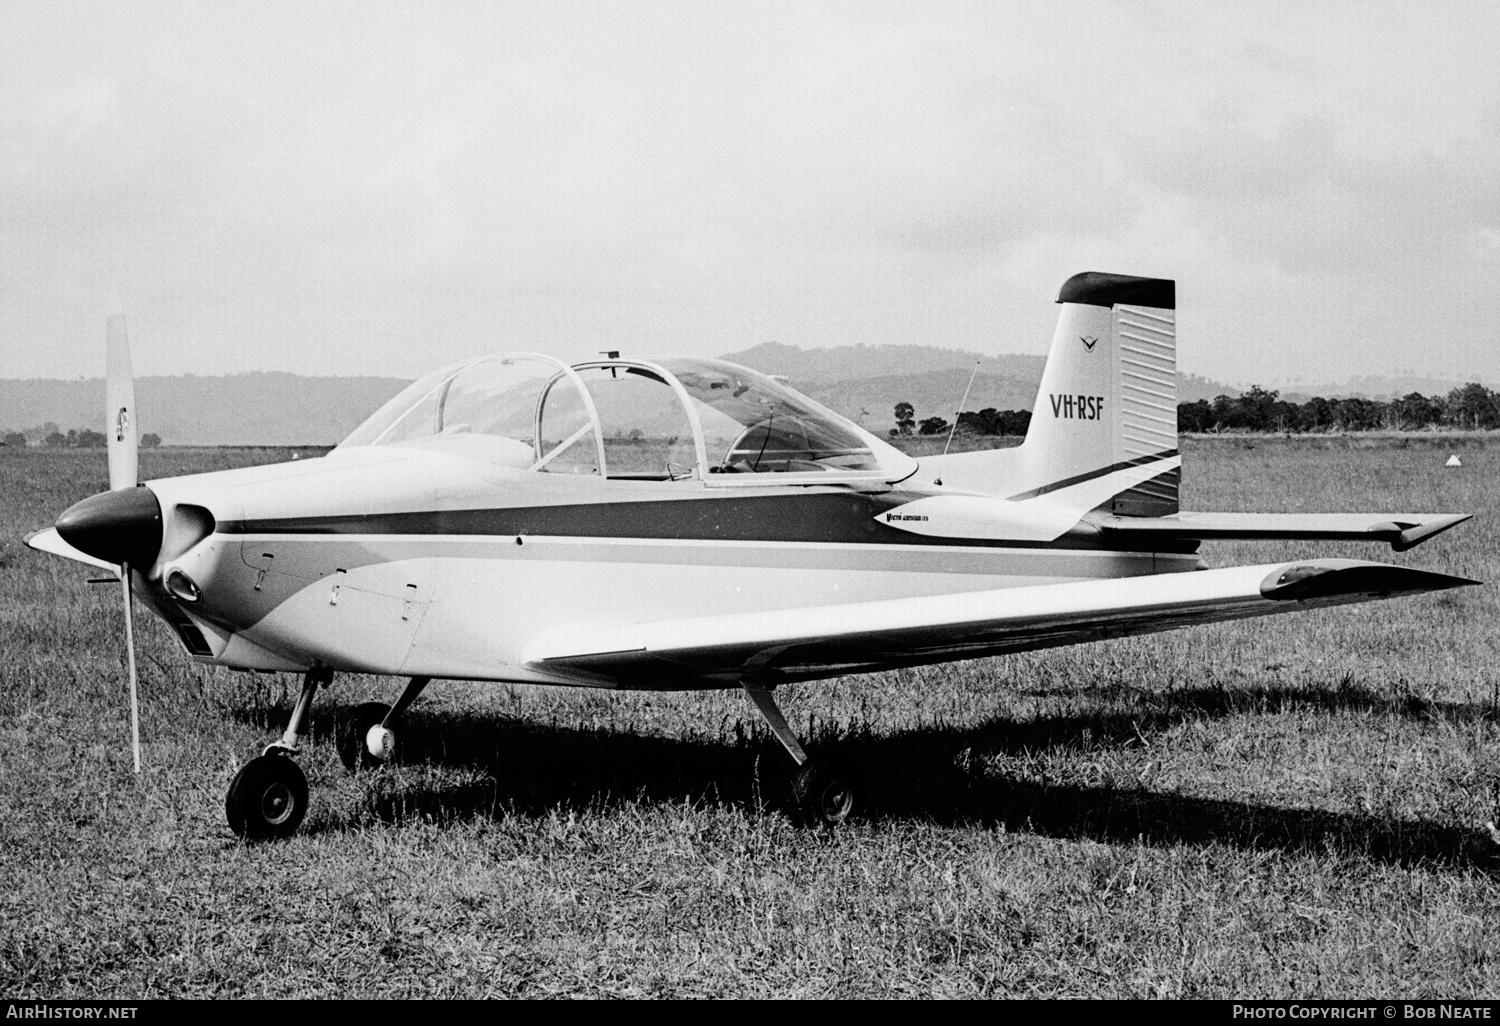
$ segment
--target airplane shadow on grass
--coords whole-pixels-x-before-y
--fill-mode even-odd
[[[1163,708],[1024,721],[997,720],[976,728],[922,727],[879,736],[866,731],[810,738],[810,750],[850,768],[860,784],[858,816],[866,821],[913,820],[956,826],[999,827],[1049,837],[1160,846],[1228,844],[1242,849],[1350,855],[1403,866],[1426,865],[1500,872],[1500,848],[1481,830],[1422,819],[1213,799],[1158,791],[1137,783],[1020,780],[985,765],[1006,757],[1036,757],[1071,749],[1083,765],[1098,751],[1125,746],[1183,720],[1295,707],[1453,719],[1490,718],[1489,705],[1440,704],[1406,697],[1384,698],[1354,686],[1323,689],[1188,689],[1160,697]],[[746,719],[714,736],[664,738],[609,728],[585,729],[456,713],[423,713],[419,706],[410,712],[401,734],[402,765],[468,771],[474,783],[404,777],[370,789],[371,812],[391,823],[420,818],[443,822],[614,806],[633,801],[717,803],[791,811],[791,760],[776,742]],[[340,708],[326,706],[314,722],[314,739],[330,740]],[[263,727],[279,724],[276,713],[266,710],[242,715]]]

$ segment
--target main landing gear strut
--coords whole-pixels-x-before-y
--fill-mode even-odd
[[[332,670],[322,667],[310,669],[304,677],[302,690],[282,737],[265,748],[262,754],[245,765],[233,779],[226,797],[226,814],[231,830],[246,840],[282,839],[293,834],[306,815],[310,795],[306,777],[293,759],[301,736],[305,733],[316,691],[332,682]],[[352,772],[356,767],[380,765],[393,757],[396,749],[396,736],[390,725],[415,700],[431,678],[413,677],[393,707],[371,702],[359,706],[340,725],[337,744],[341,759]]]
[[[743,684],[743,689],[783,746],[799,766],[792,782],[794,796],[801,811],[813,822],[827,826],[835,826],[846,820],[854,808],[854,789],[852,780],[846,771],[831,761],[809,757],[777,706],[769,689],[758,685]]]

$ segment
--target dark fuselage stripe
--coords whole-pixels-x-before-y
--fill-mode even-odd
[[[877,516],[918,496],[893,491],[877,495],[828,493],[772,496],[715,496],[703,499],[599,503],[247,520],[220,523],[219,532],[230,534],[329,535],[409,535],[552,536],[695,541],[739,541],[777,543],[857,543],[914,546],[952,546],[1026,548],[1120,549],[1118,541],[1106,546],[1096,534],[1067,535],[1050,542],[934,537],[901,530],[877,521]],[[1192,551],[1192,546],[1165,546],[1155,540],[1139,547],[1141,551]]]
[[[1179,455],[1179,451],[1175,449],[1147,456],[1139,457],[1065,479],[1008,497],[1011,501],[1021,501],[1066,488],[1120,471],[1157,462]]]

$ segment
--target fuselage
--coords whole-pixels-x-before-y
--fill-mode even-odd
[[[244,669],[299,670],[318,665],[342,670],[446,678],[575,683],[524,665],[526,640],[557,625],[605,625],[977,591],[1200,569],[1194,552],[1131,551],[1106,546],[1084,522],[1048,540],[1006,500],[953,493],[914,476],[899,483],[778,484],[771,473],[724,488],[712,479],[636,480],[528,472],[427,449],[387,446],[342,448],[321,459],[149,482],[168,525],[160,559],[143,581],[157,611],[176,626],[185,646],[200,660]],[[918,534],[930,515],[899,512],[920,500],[923,511],[962,501],[966,515],[993,507],[979,536]],[[180,511],[208,510],[213,529],[177,552],[173,539]]]

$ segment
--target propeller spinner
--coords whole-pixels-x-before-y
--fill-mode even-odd
[[[87,554],[115,565],[127,564],[146,569],[155,563],[163,538],[162,512],[156,495],[147,487],[133,487],[126,490],[101,492],[76,503],[59,516],[55,524],[58,534],[69,544]]]

